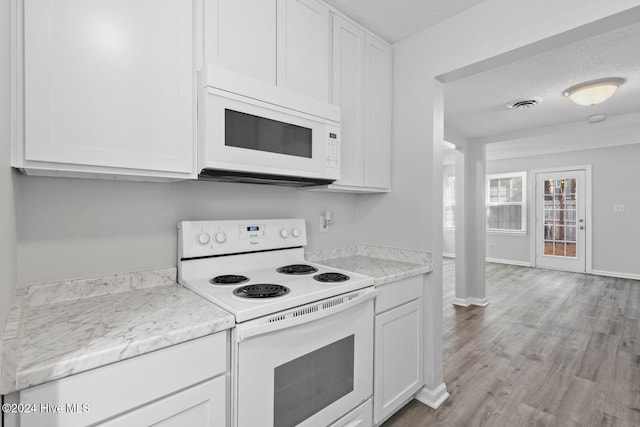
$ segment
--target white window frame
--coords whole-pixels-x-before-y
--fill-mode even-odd
[[[443,191],[443,226],[445,230],[455,230],[455,209],[456,205],[455,194],[455,176],[448,176],[444,182],[445,184]],[[447,223],[447,211],[449,207],[453,207],[452,223],[450,224]]]
[[[515,172],[496,174],[486,175],[486,229],[487,233],[496,234],[504,234],[527,235],[527,212],[528,208],[527,183],[527,174],[526,170],[521,172]],[[500,206],[502,205],[522,205],[521,229],[519,230],[492,228],[489,227],[489,212],[491,206]],[[495,179],[514,178],[519,176],[522,180],[522,202],[490,202],[490,182]]]

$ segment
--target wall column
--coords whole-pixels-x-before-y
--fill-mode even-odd
[[[456,255],[455,264],[456,276],[455,295],[452,304],[462,306],[476,305],[483,306],[487,305],[485,276],[486,204],[485,176],[486,164],[486,145],[482,143],[468,143],[463,144],[462,150],[457,149],[455,153],[456,197],[456,233],[455,237],[456,245]]]

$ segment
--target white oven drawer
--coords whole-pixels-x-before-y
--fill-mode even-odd
[[[347,415],[336,422],[329,427],[369,427],[373,425],[372,410],[372,400],[367,400],[367,401]]]

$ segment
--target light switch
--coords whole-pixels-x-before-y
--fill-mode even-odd
[[[621,204],[617,204],[615,205],[614,206],[614,212],[618,213],[620,212],[624,212],[625,208],[625,206]]]

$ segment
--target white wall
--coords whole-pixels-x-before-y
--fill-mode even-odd
[[[630,134],[625,137],[627,141],[637,143],[603,148],[489,161],[487,163],[487,174],[527,171],[547,168],[592,165],[593,175],[592,197],[593,219],[591,226],[593,234],[593,270],[640,277],[640,266],[637,262],[637,247],[640,240],[640,224],[637,220],[640,215],[640,193],[637,188],[640,178],[640,169],[637,164],[640,157],[640,135]],[[486,237],[486,255],[490,258],[525,264],[531,263],[532,258],[530,238],[534,230],[534,216],[532,206],[535,194],[528,193],[527,235],[517,235],[494,233],[488,233]],[[614,213],[613,204],[625,204],[625,213]],[[560,137],[548,136],[549,139],[566,141],[572,136],[564,135]],[[445,247],[455,253],[455,242]],[[449,168],[445,168],[445,177],[454,174]],[[453,232],[445,230],[445,236]],[[529,174],[528,179],[533,180],[533,176]]]
[[[18,175],[16,179],[18,226],[18,279],[22,284],[176,266],[177,231],[176,226],[179,220],[284,218],[299,217],[307,220],[309,248],[322,248],[355,244],[355,195],[313,192],[289,188],[250,184],[234,184],[199,181],[187,181],[171,183],[121,182],[84,179],[46,178]],[[319,216],[325,210],[332,210],[334,220],[328,233],[319,233]]]
[[[434,216],[441,217],[441,163],[437,157],[441,155],[442,141],[433,142],[443,131],[443,123],[433,118],[442,116],[442,103],[437,103],[434,110],[434,98],[439,90],[433,78],[440,76],[445,80],[459,77],[466,72],[477,72],[553,46],[553,41],[565,43],[572,38],[584,37],[585,31],[583,26],[640,5],[639,0],[620,0],[613,2],[574,0],[557,1],[547,0],[526,3],[509,0],[486,0],[455,16],[394,45],[393,57],[393,150],[392,193],[387,196],[364,196],[358,204],[359,226],[358,239],[366,243],[403,246],[411,249],[441,251],[442,224]],[[625,13],[611,19],[623,21]]]
[[[442,148],[444,137],[442,84],[434,79],[439,76],[445,81],[495,66],[540,51],[556,43],[572,41],[571,37],[584,37],[586,31],[582,27],[604,17],[622,12],[640,4],[639,0],[621,0],[613,2],[574,0],[541,0],[534,2],[518,2],[511,0],[486,0],[457,15],[396,44],[393,51],[393,148],[392,193],[387,196],[363,196],[357,205],[358,219],[358,240],[364,243],[405,247],[418,250],[429,250],[433,252],[434,272],[428,276],[427,288],[431,292],[427,297],[439,301],[425,313],[427,324],[441,321],[442,309],[441,281],[442,229]],[[437,324],[427,333],[426,340],[434,345],[434,349],[425,349],[425,387],[436,387],[441,380],[442,336],[441,324]]]
[[[637,188],[640,181],[640,169],[637,164],[640,159],[640,135],[628,135],[629,140],[637,140],[637,144],[597,149],[488,162],[487,173],[495,173],[591,164],[593,168],[592,204],[593,214],[592,224],[586,224],[591,227],[593,235],[593,270],[640,276],[640,264],[638,264],[638,242],[640,242],[640,193]],[[527,262],[531,259],[529,236],[503,236],[488,234],[487,239],[487,257]],[[530,209],[534,195],[530,193],[529,198],[528,226],[529,234],[533,232],[534,216]],[[625,213],[614,213],[613,204],[625,204]],[[530,174],[529,179],[535,179]]]
[[[0,5],[0,154],[0,301],[0,339],[3,331],[8,313],[8,309],[16,283],[16,229],[12,172],[10,166],[10,97],[10,2],[4,0]]]

